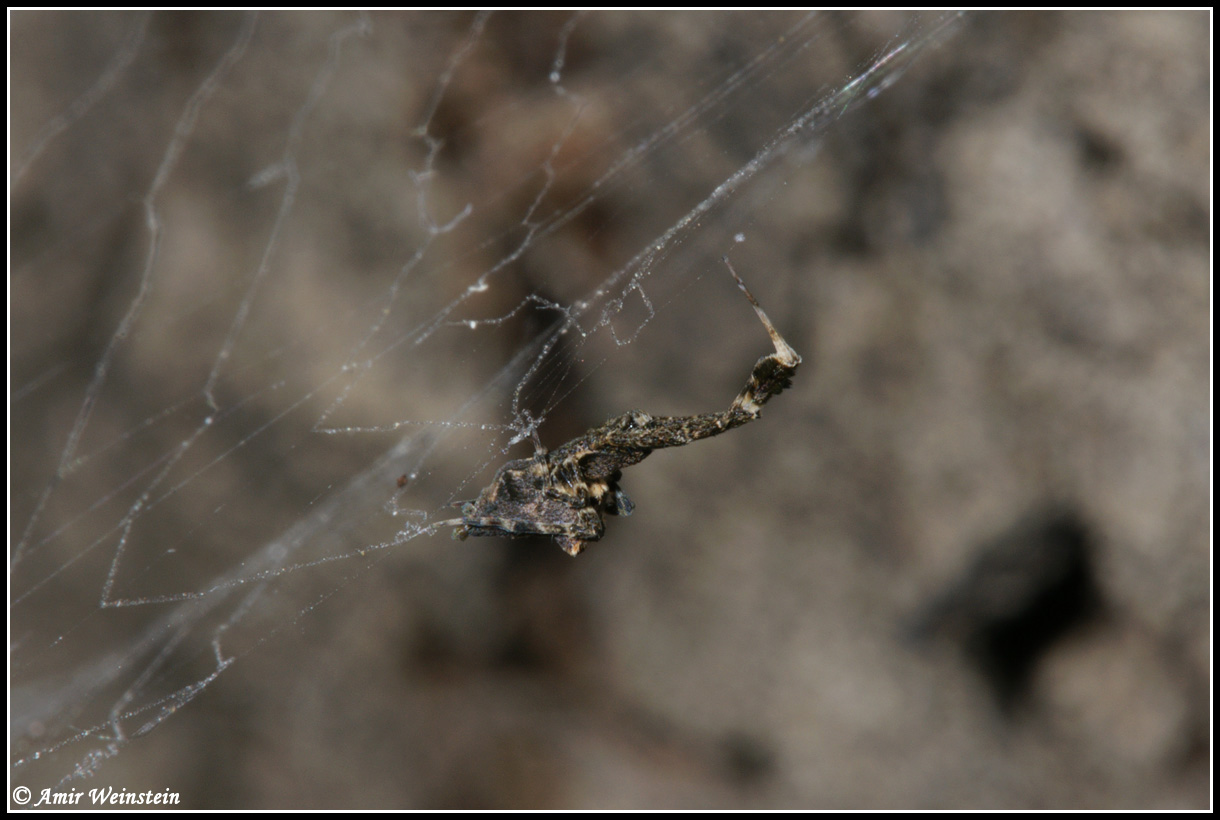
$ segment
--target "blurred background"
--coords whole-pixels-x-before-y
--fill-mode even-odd
[[[11,12],[10,241],[10,779],[13,787],[179,792],[185,808],[1207,808],[1210,798],[1210,16],[1207,12],[935,15],[739,13],[272,14]],[[502,462],[532,453],[531,430],[550,448],[628,409],[679,415],[726,408],[770,343],[718,259],[726,253],[805,364],[759,421],[716,439],[655,454],[623,475],[636,510],[574,560],[546,539],[452,539],[418,529],[479,492]]]

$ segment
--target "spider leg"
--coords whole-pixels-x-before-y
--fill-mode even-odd
[[[725,256],[723,260],[742,291],[746,296],[766,329],[775,346],[775,353],[760,358],[754,367],[746,386],[736,399],[728,412],[732,415],[742,411],[752,419],[758,417],[762,406],[772,397],[791,385],[791,380],[802,359],[780,334],[755,298]]]
[[[637,411],[612,419],[564,448],[579,444],[576,450],[595,442],[596,457],[586,456],[581,462],[581,474],[586,478],[596,478],[609,473],[609,464],[618,469],[637,463],[655,449],[678,446],[726,432],[758,418],[765,403],[791,385],[793,376],[802,359],[779,333],[762,308],[725,257],[724,261],[771,337],[776,352],[761,357],[756,363],[745,386],[726,411],[681,417],[655,417]]]
[[[566,536],[557,536],[555,540],[559,547],[571,556],[576,557],[584,548],[584,542],[578,538]]]
[[[595,508],[588,507],[577,511],[576,522],[563,533],[555,535],[555,541],[565,552],[574,557],[584,549],[585,542],[600,540],[604,533],[604,524],[600,515]]]

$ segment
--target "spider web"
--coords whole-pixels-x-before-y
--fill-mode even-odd
[[[726,252],[793,344],[813,335],[794,307],[813,243],[789,225],[817,219],[817,149],[839,120],[888,87],[956,26],[955,15],[436,14],[15,15],[13,21],[10,645],[13,783],[68,790],[112,782],[241,803],[224,785],[176,782],[174,773],[201,759],[277,769],[246,750],[223,714],[243,715],[242,693],[260,672],[291,706],[319,716],[314,676],[346,679],[354,703],[364,677],[392,674],[394,636],[377,635],[378,622],[420,621],[412,601],[460,597],[458,621],[472,620],[491,592],[470,584],[509,546],[492,539],[457,545],[431,527],[485,485],[498,466],[633,407],[664,415],[725,408],[769,343],[717,260]],[[667,495],[629,473],[626,485],[644,514],[673,519],[674,535],[703,511],[697,487]],[[341,633],[367,654],[363,668],[342,667],[312,651],[319,633]],[[350,611],[402,597],[410,614]],[[360,803],[385,801],[359,772]],[[353,744],[376,733],[354,722],[341,731]],[[605,549],[635,521],[610,521]],[[681,359],[658,361],[663,343]]]
[[[1210,775],[1209,323],[1208,22],[1202,13],[972,15],[836,14],[54,14],[10,15],[10,778],[14,808],[50,789],[95,806],[92,790],[181,795],[184,807],[411,806],[1206,805]],[[622,478],[637,509],[574,561],[545,539],[451,541],[445,522],[509,460],[560,444],[629,409],[675,416],[726,408],[769,341],[719,259],[726,254],[806,364],[759,422],[691,447],[656,453]]]

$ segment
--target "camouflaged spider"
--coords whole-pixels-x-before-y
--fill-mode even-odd
[[[727,411],[680,417],[657,417],[635,410],[610,420],[552,451],[541,450],[531,457],[508,462],[500,468],[489,486],[473,501],[461,502],[461,518],[440,522],[434,526],[457,525],[453,537],[552,535],[562,549],[574,557],[582,551],[586,542],[601,540],[605,530],[602,513],[629,516],[635,507],[618,485],[623,469],[644,460],[654,449],[679,446],[726,432],[758,418],[763,404],[790,385],[802,357],[781,337],[725,256],[723,260],[772,338],[776,351],[757,360],[747,383]]]

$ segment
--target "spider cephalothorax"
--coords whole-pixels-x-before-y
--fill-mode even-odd
[[[762,321],[775,345],[775,352],[758,359],[745,386],[727,411],[680,417],[655,417],[637,410],[616,417],[551,451],[539,451],[533,457],[507,462],[477,499],[461,504],[461,518],[440,523],[457,525],[454,537],[551,535],[568,554],[577,556],[587,542],[600,540],[604,533],[603,513],[628,516],[635,507],[618,485],[623,469],[644,460],[654,449],[679,446],[723,433],[759,417],[763,404],[789,386],[801,359],[775,328],[730,264],[729,269]]]

